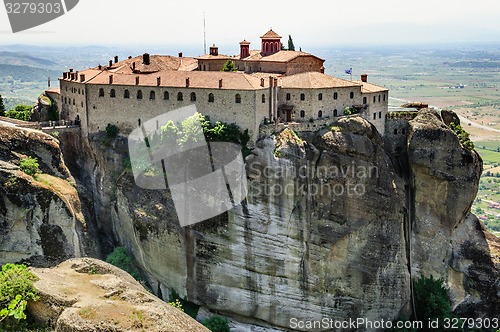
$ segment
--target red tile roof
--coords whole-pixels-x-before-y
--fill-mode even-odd
[[[352,87],[361,86],[361,84],[354,82],[338,78],[317,72],[306,72],[288,76],[283,76],[281,79],[283,88],[292,88],[315,89],[324,88],[347,87]]]
[[[279,36],[276,32],[274,32],[271,27],[271,29],[262,36],[260,37],[263,39],[278,39],[283,37]]]
[[[390,90],[387,88],[370,83],[366,82],[358,81],[353,81],[360,84],[362,84],[362,93],[370,93],[385,92]]]

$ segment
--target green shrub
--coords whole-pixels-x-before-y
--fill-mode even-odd
[[[112,138],[116,137],[117,136],[119,132],[119,128],[115,125],[108,123],[105,129],[105,130],[107,137]]]
[[[15,106],[15,108],[10,110],[5,113],[5,116],[11,118],[24,121],[30,121],[33,110],[32,106],[20,104],[20,105]]]
[[[444,318],[452,318],[452,309],[450,299],[449,290],[445,288],[443,279],[434,279],[432,275],[428,278],[424,276],[414,280],[413,284],[415,303],[415,310],[418,320],[423,321],[430,319],[440,318],[440,322]]]
[[[205,320],[201,323],[211,331],[214,332],[230,332],[229,321],[225,318],[218,316],[213,316],[209,318]]]
[[[106,262],[111,264],[129,273],[134,279],[139,280],[140,278],[140,274],[135,266],[133,258],[130,255],[126,247],[119,247],[114,248],[113,252],[109,254],[106,258]]]
[[[188,315],[194,319],[197,317],[199,309],[199,305],[196,304],[185,299],[180,298],[179,294],[174,290],[172,290],[172,291],[169,298],[168,303],[174,306],[183,311]]]
[[[25,173],[32,176],[40,172],[39,168],[39,164],[36,158],[30,157],[29,157],[22,159],[20,162],[20,169]]]
[[[348,115],[357,114],[358,112],[359,111],[355,108],[351,107],[346,107],[344,111],[344,115]]]
[[[9,264],[4,264],[0,273],[0,318],[1,326],[5,329],[12,329],[16,330],[16,326],[20,326],[22,321],[26,319],[25,309],[29,301],[36,301],[39,299],[38,290],[34,287],[33,282],[38,280],[37,276],[30,272],[25,265]]]
[[[232,60],[227,60],[223,67],[224,68],[220,71],[229,72],[234,72],[239,71]]]
[[[468,132],[463,129],[463,127],[452,122],[449,127],[455,132],[458,137],[460,142],[463,147],[469,150],[473,150],[474,148],[474,143],[470,140],[470,136]]]

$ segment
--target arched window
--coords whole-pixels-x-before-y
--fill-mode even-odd
[[[318,100],[321,101],[323,99],[323,95],[324,94],[320,93],[318,95]]]
[[[241,96],[240,94],[236,94],[235,97],[235,103],[241,103]]]
[[[338,99],[338,94],[336,91],[333,95],[333,99],[336,100]]]
[[[318,118],[322,118],[323,113],[321,109],[319,112],[318,110]]]
[[[381,102],[381,95],[379,95],[378,98],[378,102]]]
[[[286,100],[290,100],[291,99],[291,95],[292,94],[288,93],[286,95]]]
[[[138,90],[137,93],[137,99],[142,99],[143,97],[142,90]]]
[[[305,112],[306,111],[302,110],[300,112],[300,117],[303,118],[305,117]]]
[[[367,98],[365,97],[363,97],[363,104],[366,104],[367,102]]]
[[[376,118],[377,114],[375,113],[373,113],[373,119],[376,120]]]
[[[151,100],[155,100],[155,91],[150,91],[149,98]]]
[[[183,101],[183,96],[182,92],[178,92],[177,97],[177,101]]]
[[[305,95],[306,94],[302,93],[300,95],[300,100],[303,101],[305,100]]]
[[[124,97],[125,99],[129,99],[130,97],[130,93],[128,89],[127,88],[124,92]]]
[[[169,93],[170,92],[166,91],[164,93],[164,100],[169,100]]]
[[[396,135],[398,132],[397,128],[394,129],[394,134]]]
[[[377,102],[376,101],[376,96],[373,96],[373,103]]]
[[[196,94],[195,92],[191,92],[190,95],[190,101],[194,101],[192,102],[196,101]]]
[[[82,93],[81,92],[80,87],[78,90],[78,94]]]
[[[384,93],[383,97],[383,101],[386,101],[386,95]]]
[[[111,89],[110,92],[110,96],[111,98],[115,98],[116,97],[116,93],[115,89]]]
[[[101,88],[99,90],[99,97],[104,97],[104,90],[105,89]]]
[[[265,103],[266,102],[266,98],[265,94],[262,94],[261,99],[262,99],[262,103]]]
[[[208,96],[208,102],[214,102],[214,97],[213,93],[210,93]]]
[[[67,104],[67,97],[64,97],[64,103]]]
[[[350,92],[350,99],[353,99],[354,97],[354,92]]]
[[[76,103],[74,98],[73,101],[73,105],[77,104]]]
[[[334,117],[337,117],[338,115],[338,110],[336,109],[334,109],[333,114]]]

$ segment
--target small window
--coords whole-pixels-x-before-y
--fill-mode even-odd
[[[381,95],[379,95],[378,98],[378,102],[381,102]]]
[[[130,97],[130,92],[127,88],[125,91],[124,89],[124,97],[125,99],[129,99]]]
[[[336,100],[338,99],[338,94],[336,91],[333,95],[333,99]]]
[[[165,100],[169,100],[169,93],[170,92],[166,91],[165,90],[163,99]]]
[[[363,97],[363,104],[366,104],[367,102],[367,98],[365,97]]]
[[[178,92],[177,97],[177,101],[183,101],[183,96],[182,92]]]
[[[376,101],[376,96],[373,96],[373,103],[377,102]]]
[[[115,89],[111,89],[110,92],[110,96],[111,98],[115,98],[116,97],[116,93]]]
[[[386,95],[384,93],[383,97],[383,101],[386,101]]]
[[[300,99],[301,101],[305,101],[305,94],[303,93],[300,94]]]
[[[323,113],[321,109],[319,112],[318,110],[318,118],[322,118]]]
[[[350,92],[350,99],[353,99],[354,97],[354,92]]]
[[[73,105],[76,105],[75,99],[73,99]]]
[[[383,118],[382,117],[382,112],[379,112],[379,119]]]
[[[291,99],[291,95],[292,94],[288,93],[286,95],[286,100],[290,100]]]
[[[105,89],[101,88],[99,90],[99,97],[104,97],[104,90]]]
[[[83,109],[84,105],[83,100],[81,103],[81,106]]]
[[[375,113],[373,113],[373,119],[375,120],[377,118],[377,114]]]
[[[262,103],[265,103],[266,102],[266,98],[265,93],[264,95],[263,93],[261,97]]]
[[[398,128],[394,129],[394,135],[397,135],[398,131],[397,129]]]
[[[235,103],[241,103],[241,96],[240,94],[236,94],[235,97]]]
[[[321,101],[323,99],[323,95],[324,94],[320,93],[318,95],[318,100]]]
[[[214,96],[213,93],[210,93],[208,96],[208,102],[212,102],[213,104],[214,100]]]
[[[141,119],[138,119],[138,126],[141,126]]]
[[[338,110],[336,109],[334,109],[333,114],[334,117],[337,117],[338,115]]]
[[[155,91],[150,91],[149,98],[151,100],[155,100],[156,95],[155,97]]]
[[[64,97],[64,103],[67,104],[67,97]]]
[[[143,97],[142,90],[138,90],[137,93],[137,99],[142,99]]]
[[[82,95],[85,95],[85,93],[83,89],[82,90]]]
[[[191,92],[190,95],[190,101],[194,102],[195,100],[196,102],[196,94],[195,92]]]
[[[305,112],[306,111],[302,110],[300,112],[300,117],[303,118],[305,117]]]
[[[78,94],[81,94],[81,91],[79,87],[78,92]]]

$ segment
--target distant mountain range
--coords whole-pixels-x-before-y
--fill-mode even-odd
[[[29,54],[20,52],[14,52],[0,51],[0,64],[13,65],[35,67],[41,68],[54,66],[56,63],[52,61],[33,56]]]

